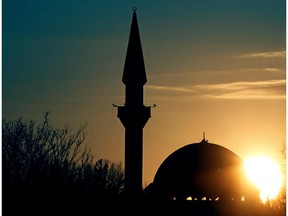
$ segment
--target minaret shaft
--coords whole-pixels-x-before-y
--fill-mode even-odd
[[[142,175],[143,175],[142,171],[143,153],[142,155],[143,143],[143,133],[142,128],[128,129],[126,127],[125,132],[125,191],[131,193],[137,193],[137,194],[142,192]]]
[[[131,194],[137,194],[142,192],[143,160],[143,129],[145,125],[150,117],[151,109],[150,107],[146,107],[142,105],[143,106],[118,106],[118,116],[125,128],[125,183],[124,187],[126,193]]]
[[[134,86],[130,85],[126,85],[125,94],[125,105],[128,106],[143,106],[143,86],[135,85]]]

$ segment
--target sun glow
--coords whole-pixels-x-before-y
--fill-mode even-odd
[[[279,167],[277,163],[273,160],[266,157],[255,157],[245,160],[244,165],[245,171],[248,177],[252,182],[260,191],[260,197],[263,203],[264,203],[268,200],[274,199],[278,194],[280,191],[282,185],[283,177]]]

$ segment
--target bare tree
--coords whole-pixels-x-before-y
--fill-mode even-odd
[[[283,185],[281,188],[280,192],[277,197],[273,200],[270,201],[271,209],[273,213],[273,215],[278,216],[285,216],[286,214],[286,144],[284,144],[282,149],[281,151],[282,155],[285,160],[285,161],[281,168],[282,168],[283,178]]]
[[[46,112],[43,123],[36,125],[34,120],[25,121],[21,118],[14,121],[10,121],[2,120],[2,176],[4,209],[6,204],[18,199],[22,202],[32,197],[35,199],[48,199],[59,200],[79,198],[96,197],[105,194],[121,193],[123,188],[124,180],[124,173],[122,164],[100,159],[95,161],[90,149],[85,143],[86,133],[85,131],[86,125],[82,126],[75,132],[67,125],[62,129],[53,128],[49,121],[50,112]]]

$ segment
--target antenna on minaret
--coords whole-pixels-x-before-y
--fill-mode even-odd
[[[203,133],[203,139],[205,142],[205,130]]]

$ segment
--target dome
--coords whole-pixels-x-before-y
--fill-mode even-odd
[[[149,187],[149,191],[168,198],[185,199],[190,196],[193,199],[225,200],[244,200],[259,199],[259,191],[249,183],[243,169],[241,158],[228,149],[216,144],[210,143],[203,139],[202,142],[198,143],[189,144],[177,150],[167,157],[160,166],[155,175],[153,182]]]

